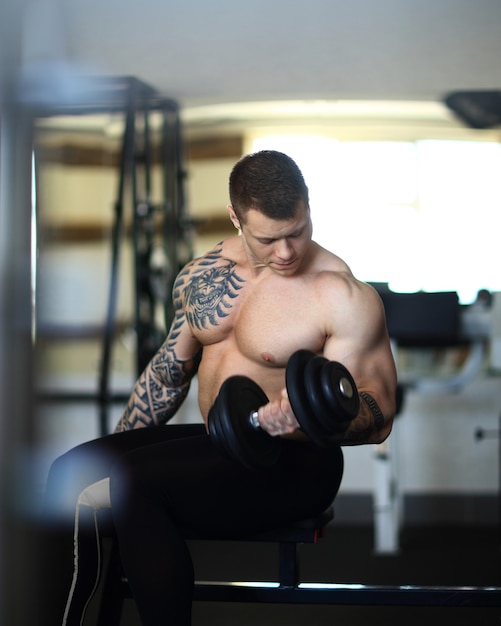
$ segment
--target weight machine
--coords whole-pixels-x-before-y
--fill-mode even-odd
[[[124,238],[130,235],[133,253],[134,293],[133,325],[135,334],[135,375],[139,375],[161,344],[174,315],[171,294],[174,280],[180,268],[192,258],[193,229],[185,207],[183,152],[179,108],[175,101],[159,95],[153,88],[134,78],[93,79],[87,98],[80,98],[78,104],[49,110],[45,117],[58,115],[79,116],[102,114],[115,114],[123,118],[123,129],[119,154],[119,172],[111,235],[110,277],[106,312],[101,342],[101,353],[97,388],[95,392],[61,392],[40,394],[44,400],[71,402],[97,401],[98,409],[98,426],[100,435],[108,434],[108,418],[112,403],[126,403],[128,394],[113,392],[111,388],[111,363],[116,324],[120,261]],[[152,191],[154,167],[160,169],[161,185],[161,201],[154,204]]]
[[[192,257],[191,233],[185,210],[183,161],[179,112],[175,102],[161,98],[150,88],[134,79],[128,79],[127,86],[126,116],[122,147],[119,183],[112,237],[112,258],[108,308],[103,337],[99,387],[100,427],[101,434],[106,434],[108,411],[112,398],[110,394],[110,361],[115,319],[118,284],[118,266],[125,219],[124,214],[127,192],[132,211],[132,237],[134,254],[135,290],[136,374],[140,374],[163,341],[166,332],[158,328],[158,313],[163,309],[164,328],[169,328],[174,315],[171,294],[174,281],[179,269]],[[162,169],[162,202],[159,206],[151,203],[153,154],[151,117],[155,112],[159,115],[161,140],[159,157]]]
[[[437,376],[420,372],[400,372],[397,399],[397,412],[396,429],[404,405],[407,392],[412,391],[427,395],[457,393],[481,375],[484,366],[490,357],[491,365],[489,375],[498,376],[500,364],[496,348],[499,344],[501,324],[501,292],[492,293],[492,303],[488,308],[471,305],[460,305],[457,292],[435,292],[397,293],[390,291],[386,285],[376,284],[376,288],[379,292],[385,308],[387,325],[395,357],[401,348],[438,349],[462,347],[468,351],[461,365],[448,375]],[[393,437],[376,447],[375,460],[374,518],[375,534],[375,552],[388,554],[397,553],[399,549],[399,534],[403,516],[403,499],[399,484],[398,451]],[[483,431],[478,431],[477,439],[483,438]],[[492,437],[495,433],[489,432],[487,436]]]

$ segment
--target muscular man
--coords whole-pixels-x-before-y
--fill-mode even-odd
[[[273,151],[264,151],[243,157],[231,171],[229,217],[240,233],[223,241],[206,254],[188,264],[178,275],[174,290],[175,318],[166,340],[138,380],[115,434],[69,452],[59,469],[72,458],[100,457],[91,470],[79,474],[81,484],[110,474],[111,507],[123,564],[144,626],[190,625],[193,565],[178,528],[191,527],[209,537],[230,536],[234,528],[252,533],[320,512],[335,498],[342,477],[342,455],[339,447],[320,448],[309,442],[299,428],[285,389],[285,370],[289,357],[298,349],[307,349],[346,366],[355,379],[359,392],[365,392],[358,415],[339,437],[339,445],[383,442],[391,430],[395,407],[396,376],[381,301],[373,288],[355,279],[345,262],[313,241],[307,188],[297,165],[286,155]],[[261,386],[271,402],[258,410],[259,425],[271,435],[285,438],[277,467],[256,473],[220,454],[202,426],[189,435],[165,424],[175,413],[188,392],[191,379],[198,371],[199,405],[204,423],[224,379],[236,374],[248,376]]]

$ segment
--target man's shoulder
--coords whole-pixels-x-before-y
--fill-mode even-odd
[[[232,259],[225,241],[221,241],[212,248],[201,255],[194,258],[185,265],[179,273],[179,277],[185,277],[203,271],[207,268],[217,266],[227,266],[235,263]]]
[[[341,297],[351,300],[359,301],[359,299],[367,300],[371,300],[378,297],[376,291],[367,283],[357,278],[352,272],[348,264],[342,259],[333,253],[323,250],[320,256],[315,275],[315,281],[320,291],[323,295],[330,294],[337,299]]]
[[[212,249],[200,256],[195,258],[183,267],[181,271],[177,275],[175,287],[178,294],[200,290],[204,290],[232,286],[240,288],[242,281],[238,274],[236,267],[238,263],[231,251],[231,246],[228,247],[226,239],[215,245]]]
[[[316,242],[312,240],[313,260],[313,267],[320,272],[324,271],[327,272],[338,272],[351,274],[351,270],[347,262],[333,252],[321,246]]]
[[[355,284],[358,282],[354,276],[350,268],[346,262],[334,253],[317,245],[313,266],[313,273],[317,282],[322,283],[326,283],[331,286],[340,285],[338,286]]]

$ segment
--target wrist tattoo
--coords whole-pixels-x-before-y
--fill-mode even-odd
[[[373,416],[376,429],[380,430],[384,425],[384,416],[378,404],[374,398],[369,394],[365,392],[360,392],[360,397],[364,400],[367,405]]]

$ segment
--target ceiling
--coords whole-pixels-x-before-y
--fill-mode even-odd
[[[195,119],[199,110],[221,115],[220,105],[228,112],[228,103],[246,104],[246,116],[259,109],[263,115],[263,102],[276,101],[308,102],[399,101],[442,102],[447,93],[460,90],[501,89],[501,0],[278,0],[86,0],[25,0],[21,15],[21,50],[23,73],[52,85],[47,91],[47,97],[60,98],[56,83],[67,85],[84,75],[135,76],[178,102],[188,118]],[[21,0],[3,0],[4,4],[19,8]],[[249,103],[257,103],[255,109],[249,109]]]

